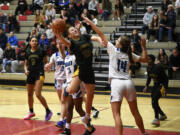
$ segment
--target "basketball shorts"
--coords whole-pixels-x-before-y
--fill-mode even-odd
[[[36,84],[34,83],[38,80],[40,80],[44,82],[45,77],[44,72],[29,72],[29,76],[28,74],[26,82],[28,84]]]
[[[63,89],[63,85],[65,81],[66,80],[56,80],[55,78],[55,89],[58,90],[62,90]]]
[[[83,68],[82,70],[80,67],[79,72],[79,79],[85,83],[88,84],[95,84],[95,79],[94,70],[91,68],[87,69]]]
[[[123,97],[125,97],[127,101],[131,102],[132,101],[136,100],[136,92],[135,87],[132,81],[133,80],[128,80],[114,79],[115,78],[111,79],[111,102],[118,102],[123,100]]]

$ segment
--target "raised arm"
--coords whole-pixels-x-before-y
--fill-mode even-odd
[[[70,48],[71,44],[71,42],[63,37],[61,32],[59,30],[52,27],[52,29],[55,35],[60,41],[62,43],[69,48]]]
[[[86,21],[86,23],[90,24],[90,25],[94,31],[98,34],[102,41],[105,46],[107,46],[108,42],[108,41],[102,32],[93,22],[83,15],[82,14],[82,18]],[[100,40],[98,39],[96,38],[96,40]],[[94,39],[94,41],[95,41],[95,40]]]
[[[146,46],[146,40],[144,36],[141,37],[141,42],[142,54],[139,60],[139,62],[144,62],[145,64],[148,60]]]

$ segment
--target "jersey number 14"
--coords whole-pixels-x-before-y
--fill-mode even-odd
[[[122,69],[123,72],[126,72],[127,65],[127,61],[122,61],[124,60],[117,59],[117,70],[119,73]]]

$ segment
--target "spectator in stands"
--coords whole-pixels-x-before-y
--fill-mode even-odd
[[[0,2],[0,6],[4,6],[5,3],[7,6],[11,6],[10,5],[11,0],[1,0]]]
[[[44,4],[44,0],[33,0],[32,9],[31,7],[33,14],[34,12],[34,11],[43,9]]]
[[[162,47],[159,51],[159,53],[157,59],[157,64],[161,64],[162,65],[164,69],[168,69],[168,57],[164,49]]]
[[[169,3],[170,4],[171,4],[173,3],[169,0],[163,0],[161,4],[161,9],[165,14],[167,11]]]
[[[90,25],[83,21],[82,22],[83,25],[86,29],[88,34],[89,34],[91,30],[92,30]],[[83,14],[89,18],[90,20],[91,18],[91,17],[87,9],[84,9]]]
[[[15,11],[15,15],[18,15],[19,10],[20,12],[20,14],[23,15],[25,14],[25,12],[28,8],[27,9],[28,6],[26,0],[18,0],[18,4]]]
[[[77,13],[75,7],[73,6],[75,5],[71,3],[70,2],[69,7],[67,11],[68,15],[69,15],[70,23],[73,27],[74,25],[76,18]]]
[[[148,6],[147,11],[144,16],[143,19],[142,33],[143,34],[145,34],[145,31],[148,30],[148,26],[149,26],[153,18],[154,14],[152,6]]]
[[[134,29],[131,36],[131,44],[132,52],[138,55],[141,54],[142,50],[141,45],[141,38],[138,34],[137,30],[135,29]],[[135,71],[139,69],[140,69],[141,65],[139,62],[137,62],[133,64],[130,66],[131,73],[131,77],[135,77]]]
[[[180,15],[180,0],[176,0],[175,6],[176,10],[176,14],[179,15]]]
[[[4,33],[2,28],[0,28],[0,48],[4,50],[6,47],[6,43],[7,45],[8,38],[5,33]]]
[[[123,13],[124,15],[123,2],[122,4],[121,0],[116,0],[115,9],[112,20],[114,20],[116,17],[117,15],[117,19],[120,20],[120,17]]]
[[[15,73],[16,71],[17,73],[17,67],[20,65],[22,65],[23,67],[25,59],[26,48],[26,44],[24,43],[22,43],[19,50],[17,54],[17,60],[13,61],[12,60],[12,65]]]
[[[102,8],[103,12],[101,18],[101,19],[105,20],[109,19],[108,18],[111,13],[112,7],[112,2],[111,2],[108,0],[103,0],[102,3]]]
[[[16,60],[16,56],[15,51],[12,47],[11,49],[11,44],[9,43],[7,43],[7,46],[4,52],[3,56],[2,71],[0,72],[5,73],[6,71],[6,65],[11,65],[12,63],[12,61]],[[11,72],[14,72],[13,66],[11,66]]]
[[[7,21],[8,29],[8,33],[11,31],[19,32],[20,29],[19,24],[16,18],[16,16],[15,16],[11,13],[9,13],[8,18],[8,23]]]
[[[130,7],[128,8],[132,9],[134,1],[135,2],[137,1],[135,0],[123,0],[123,2],[125,6],[124,8],[126,9],[126,6],[127,8],[130,3]]]
[[[33,28],[32,29],[30,33],[28,33],[28,37],[26,39],[27,42],[29,42],[32,36],[33,37],[39,37],[35,27]]]
[[[39,45],[46,51],[47,51],[50,45],[45,33],[43,34],[42,34],[39,40]]]
[[[7,18],[7,17],[1,10],[0,13],[0,29],[1,27],[4,31],[5,32],[6,32]]]
[[[163,33],[165,30],[168,31],[168,41],[172,41],[172,37],[173,31],[175,27],[176,23],[176,15],[173,9],[172,5],[169,5],[168,7],[167,16],[163,15],[162,11],[160,14],[162,19],[160,20],[159,35],[159,41],[163,41],[162,40]]]
[[[15,36],[13,30],[12,32],[11,30],[10,35],[8,39],[8,43],[12,44],[11,45],[11,48],[16,49],[18,46],[18,38]]]
[[[40,10],[36,10],[36,13],[34,17],[34,27],[37,27],[38,24],[41,25],[42,28],[45,28],[45,24],[46,26],[45,21],[44,14],[43,16],[40,12]]]
[[[54,34],[52,30],[50,25],[48,25],[45,33],[46,33],[49,43],[51,43],[52,40],[54,36]]]
[[[159,18],[157,14],[156,13],[153,17],[152,21],[151,22],[148,27],[149,27],[147,33],[147,41],[149,41],[150,37],[150,35],[155,35],[155,42],[154,40],[155,44],[158,40],[159,25]]]
[[[36,30],[36,31],[38,35],[39,38],[45,31],[45,29],[40,27],[42,26],[38,24]]]
[[[98,2],[95,0],[91,0],[88,5],[88,9],[90,14],[94,14],[92,15],[96,16],[98,15]]]
[[[48,7],[45,12],[45,15],[47,18],[51,16],[52,19],[55,19],[56,12],[52,3],[50,3],[49,2]]]
[[[3,51],[0,47],[0,63],[2,61],[3,57]]]
[[[169,58],[169,69],[168,74],[170,79],[174,78],[173,77],[173,72],[175,72],[180,71],[180,56],[179,52],[176,48],[174,49],[173,50],[173,51]]]
[[[86,0],[81,0],[80,6],[78,8],[78,14],[79,20],[81,17],[82,12],[83,14],[84,9],[88,9],[88,2],[87,4]]]

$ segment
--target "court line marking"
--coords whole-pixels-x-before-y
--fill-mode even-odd
[[[21,135],[33,132],[44,129],[49,127],[54,126],[54,123],[47,125],[35,128],[24,131],[22,131],[18,133],[12,134],[15,135]],[[108,109],[110,108],[105,107],[107,108],[104,108],[98,111],[103,111]],[[73,119],[80,118],[80,116],[76,116],[78,117],[73,117]]]
[[[161,125],[162,126],[160,127],[165,126],[179,119],[180,119],[180,117],[178,117],[168,122]]]

